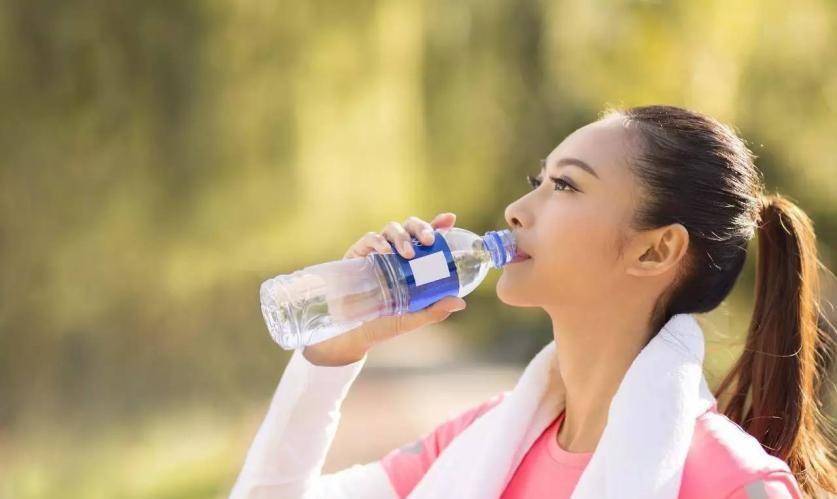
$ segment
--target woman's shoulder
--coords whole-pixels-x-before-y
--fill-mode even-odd
[[[713,497],[730,498],[789,498],[802,497],[798,485],[787,464],[782,460],[766,452],[758,440],[725,415],[717,411],[717,405],[697,418],[693,437],[684,467],[681,485],[681,498]]]
[[[455,437],[473,423],[478,418],[495,406],[500,403],[505,396],[507,392],[500,392],[490,397],[459,412],[453,412],[442,422],[435,427],[429,435],[432,435],[432,441],[435,445],[434,450],[436,454],[440,453]]]
[[[417,439],[398,448],[392,450],[382,457],[380,461],[399,497],[406,497],[439,455],[455,437],[463,431],[479,417],[501,402],[508,392],[500,392],[478,403],[452,413],[434,428]]]

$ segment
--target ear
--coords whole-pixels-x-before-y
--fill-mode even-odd
[[[632,247],[627,269],[627,273],[638,277],[659,275],[675,267],[685,255],[688,248],[689,240],[689,233],[682,224],[676,223],[645,232],[638,236]]]

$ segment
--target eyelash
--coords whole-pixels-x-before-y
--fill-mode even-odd
[[[568,189],[558,189],[557,187],[560,185],[565,185],[569,190],[578,191],[573,186],[561,178],[549,177],[554,182],[556,186],[555,190],[565,191]],[[540,186],[542,182],[541,178],[537,178],[530,175],[526,176],[528,182],[530,186],[534,189]]]

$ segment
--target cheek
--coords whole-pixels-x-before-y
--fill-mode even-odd
[[[591,213],[581,213],[575,216],[566,213],[559,218],[553,218],[550,224],[543,233],[544,240],[537,245],[541,251],[537,254],[545,257],[537,259],[545,265],[544,271],[550,268],[571,271],[575,268],[583,268],[587,270],[601,259],[602,248],[606,235],[611,229],[598,217]]]
[[[537,257],[531,260],[511,265],[504,270],[497,283],[497,294],[501,301],[511,305],[526,306],[587,301],[600,297],[604,289],[612,288],[615,268],[616,249],[614,245],[618,226],[614,219],[601,212],[591,210],[574,212],[564,209],[540,217],[536,240],[530,242],[535,249]]]
[[[614,221],[595,213],[571,217],[563,216],[558,224],[552,224],[543,234],[549,238],[539,246],[538,258],[533,261],[534,265],[533,274],[554,283],[563,283],[563,286],[555,286],[583,296],[585,288],[594,294],[594,289],[607,285],[613,272],[616,253],[614,242],[617,233]]]

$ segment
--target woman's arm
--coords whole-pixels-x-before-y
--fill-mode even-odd
[[[727,499],[800,499],[803,497],[795,479],[791,473],[783,471],[774,471],[750,481],[733,490],[727,497]]]
[[[321,366],[313,364],[304,357],[300,348],[293,352],[272,399],[267,414],[254,439],[230,496],[235,499],[264,497],[317,499],[324,498],[346,499],[352,498],[391,499],[396,497],[385,472],[378,462],[352,466],[332,474],[321,475],[327,453],[334,438],[340,418],[340,409],[349,389],[365,363],[366,355],[356,362],[342,366]]]

